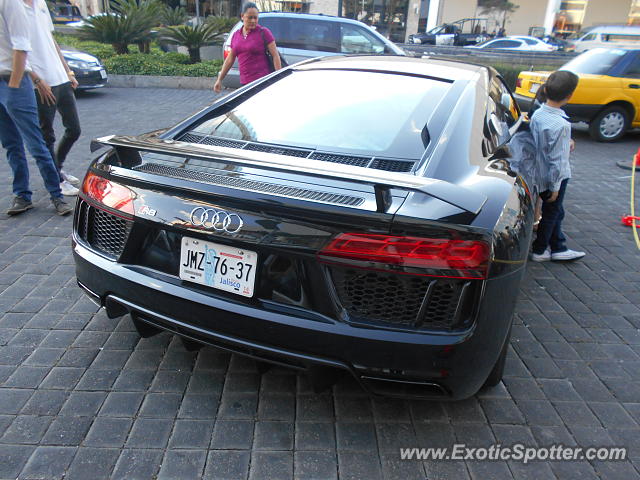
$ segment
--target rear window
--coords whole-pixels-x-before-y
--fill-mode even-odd
[[[208,120],[191,130],[195,133],[240,140],[306,148],[342,153],[387,156],[402,158],[419,159],[424,152],[429,138],[426,125],[428,119],[450,87],[448,82],[405,75],[343,70],[309,70],[296,71],[259,91],[227,113]]]
[[[619,49],[594,49],[584,53],[570,61],[561,68],[565,70],[571,71],[577,74],[589,74],[602,75],[608,73],[610,69],[620,61],[625,54],[625,50]]]

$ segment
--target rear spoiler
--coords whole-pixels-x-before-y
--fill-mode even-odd
[[[122,153],[131,150],[180,155],[204,159],[215,159],[242,166],[249,166],[284,172],[292,172],[319,177],[372,185],[375,193],[378,212],[386,212],[391,205],[391,188],[426,194],[473,214],[477,215],[487,200],[486,196],[470,189],[442,180],[352,166],[333,163],[329,169],[326,162],[297,157],[245,150],[239,155],[237,149],[225,147],[189,143],[167,139],[158,138],[156,133],[136,137],[111,135],[96,139],[99,144],[114,147]]]

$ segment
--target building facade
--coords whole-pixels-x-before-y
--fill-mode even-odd
[[[539,1],[527,0],[510,0],[516,7],[513,12],[507,13],[496,10],[490,11],[483,9],[483,0],[412,0],[418,8],[418,20],[410,19],[408,24],[423,26],[427,30],[437,25],[455,21],[462,18],[483,17],[488,19],[488,31],[497,30],[504,24],[507,34],[529,34],[533,28],[544,29],[546,34],[556,33],[567,35],[578,32],[592,26],[607,24],[627,25],[640,23],[640,0],[543,0]],[[408,26],[407,35],[413,33]],[[416,10],[409,8],[409,14]]]
[[[534,28],[536,32],[558,33],[566,36],[596,25],[610,24],[625,25],[640,25],[640,0],[510,0],[516,7],[514,11],[506,13],[498,10],[487,11],[483,6],[484,0],[271,0],[254,0],[262,11],[288,11],[339,16],[339,5],[342,6],[342,16],[357,19],[375,27],[381,33],[396,42],[403,42],[411,34],[421,31],[426,31],[438,25],[466,18],[487,18],[487,32],[497,31],[504,25],[507,34],[529,35]],[[238,16],[243,0],[200,0],[200,15],[213,14],[227,16]],[[91,15],[103,11],[108,0],[70,0],[79,7],[83,15]],[[176,0],[193,13],[196,0]]]

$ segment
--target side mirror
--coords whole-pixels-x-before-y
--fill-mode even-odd
[[[490,157],[489,161],[492,161],[502,159],[508,159],[512,157],[512,152],[509,146],[507,145],[503,145],[501,146],[500,146],[494,151],[492,156]]]

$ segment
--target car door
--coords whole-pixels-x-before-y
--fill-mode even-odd
[[[635,111],[635,117],[633,120],[634,123],[640,121],[640,54],[636,52],[633,59],[629,62],[622,75],[621,87],[624,94],[629,98],[633,100]]]
[[[266,18],[260,22],[271,30],[270,24],[274,26],[272,30],[278,47],[290,65],[307,59],[322,56],[335,55],[340,54],[338,36],[339,38],[337,23],[332,21],[282,17],[280,18]]]

